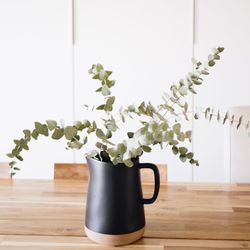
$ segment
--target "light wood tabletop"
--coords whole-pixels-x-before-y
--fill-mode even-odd
[[[33,250],[98,249],[157,249],[250,249],[250,184],[198,184],[170,183],[162,185],[158,199],[154,204],[145,206],[147,224],[144,238],[133,244],[123,247],[107,247],[101,246],[89,240],[84,234],[84,219],[86,200],[87,182],[79,180],[13,180],[1,179],[0,184],[0,250]],[[143,184],[144,197],[150,197],[153,191],[153,184]]]

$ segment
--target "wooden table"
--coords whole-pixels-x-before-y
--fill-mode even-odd
[[[129,246],[114,248],[117,250],[125,248],[132,249],[205,249],[250,249],[250,184],[233,185],[205,184],[169,184],[162,186],[158,199],[154,204],[145,206],[147,223],[145,235],[143,239]],[[0,250],[31,250],[99,249],[105,250],[113,248],[100,246],[88,239],[83,231],[87,184],[83,181],[61,180],[52,181],[20,180],[0,180]],[[143,188],[145,196],[150,196],[153,187],[149,184],[145,184]]]

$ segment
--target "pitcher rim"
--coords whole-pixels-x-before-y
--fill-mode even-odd
[[[111,162],[107,162],[101,161],[97,159],[93,158],[89,156],[84,157],[88,160],[88,159],[92,161],[97,162],[101,164],[107,165],[111,166],[124,165],[129,168],[128,166],[127,166],[123,163],[119,163],[115,165],[110,161]],[[139,163],[139,158],[134,161],[134,165],[131,167],[133,167],[137,164]]]

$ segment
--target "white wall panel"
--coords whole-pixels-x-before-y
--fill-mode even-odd
[[[29,128],[33,128],[33,121],[44,121],[47,119],[59,119],[64,118],[66,122],[72,120],[72,95],[71,72],[71,18],[70,1],[66,0],[8,0],[0,2],[0,91],[1,95],[0,99],[1,115],[0,129],[1,133],[0,144],[0,161],[8,161],[5,155],[13,146],[12,139],[22,137],[22,129]],[[30,152],[23,154],[25,161],[18,165],[22,167],[22,171],[18,173],[17,178],[53,178],[53,163],[56,161],[73,161],[72,152],[66,152],[64,143],[52,142],[47,139],[43,139],[36,143],[32,143]]]
[[[139,102],[143,100],[150,100],[154,103],[160,103],[162,91],[168,91],[170,85],[173,81],[177,81],[185,76],[187,72],[191,70],[192,38],[192,1],[180,0],[125,0],[84,0],[86,1],[76,0],[76,45],[75,49],[76,75],[76,117],[81,119],[98,116],[83,111],[83,103],[99,104],[103,101],[94,91],[99,84],[90,78],[87,71],[93,63],[102,63],[105,67],[114,71],[114,78],[118,81],[113,91],[117,98],[117,105],[126,105]],[[157,163],[167,163],[169,180],[186,181],[191,181],[191,167],[180,162],[168,151],[161,152],[158,148],[152,153],[143,157],[142,161],[148,161]],[[83,156],[80,152],[77,156],[78,161],[83,161]],[[122,135],[117,140],[123,140]]]
[[[198,58],[206,57],[211,48],[218,46],[224,46],[226,50],[223,52],[221,61],[215,67],[211,72],[211,76],[207,77],[206,83],[200,89],[195,101],[195,105],[204,107],[212,105],[225,110],[232,106],[245,105],[249,105],[249,81],[247,75],[249,69],[250,47],[250,31],[249,27],[250,19],[250,1],[246,0],[212,0],[208,1],[204,0],[196,0],[196,27],[195,56]],[[199,167],[194,170],[194,181],[219,182],[227,181],[228,162],[225,158],[227,149],[225,142],[227,140],[225,131],[227,128],[214,122],[210,124],[209,122],[202,120],[196,123],[194,128],[195,132],[194,137],[194,142],[195,152],[201,163]]]
[[[250,139],[248,133],[244,128],[250,119],[250,106],[239,106],[230,108],[230,112],[234,113],[238,117],[243,114],[243,125],[241,125],[243,129],[236,130],[236,128],[230,128],[230,165],[231,174],[230,175],[230,183],[249,183],[250,181]]]

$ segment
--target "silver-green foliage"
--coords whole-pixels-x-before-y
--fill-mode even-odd
[[[184,131],[179,120],[181,118],[189,122],[191,114],[186,97],[191,94],[196,94],[196,88],[203,83],[203,77],[209,74],[209,69],[214,66],[224,48],[218,47],[208,56],[208,60],[204,62],[193,60],[194,70],[178,82],[171,85],[169,94],[163,93],[161,104],[155,106],[151,102],[145,103],[144,101],[138,105],[129,105],[126,107],[120,107],[117,113],[114,110],[116,97],[112,95],[111,89],[115,85],[115,81],[110,79],[112,72],[105,70],[101,64],[94,64],[89,71],[92,78],[100,82],[100,86],[95,90],[103,96],[104,101],[95,108],[96,112],[103,112],[102,120],[103,124],[99,125],[96,121],[85,120],[76,122],[70,126],[63,127],[53,120],[47,120],[45,123],[35,122],[33,130],[23,129],[24,136],[18,140],[14,140],[15,148],[7,155],[14,160],[10,162],[11,172],[14,175],[19,168],[16,165],[16,159],[22,161],[21,151],[25,150],[29,150],[28,144],[32,139],[36,140],[41,136],[49,136],[56,141],[64,137],[67,141],[67,147],[71,149],[83,149],[88,142],[88,138],[92,133],[96,138],[95,148],[87,152],[87,155],[98,158],[103,161],[112,161],[115,165],[119,163],[124,163],[129,167],[133,166],[133,159],[151,151],[153,146],[159,145],[162,149],[169,145],[172,152],[183,162],[189,161],[190,164],[198,165],[198,161],[194,158],[194,154],[182,145],[186,141],[191,142],[192,138],[192,131]],[[119,123],[125,123],[128,119],[137,117],[140,124],[139,130],[131,131],[127,131],[127,138],[117,143],[112,140],[113,134],[119,132]],[[234,117],[229,119],[228,112],[223,118],[218,111],[217,116],[218,121],[222,120],[223,124],[228,120],[234,121]],[[209,108],[204,111],[206,117],[210,120],[215,116],[211,108]],[[237,129],[242,124],[242,116],[238,122]],[[198,118],[198,114],[195,114],[195,118]]]

